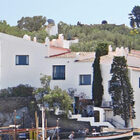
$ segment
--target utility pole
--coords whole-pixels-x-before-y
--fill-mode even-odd
[[[36,140],[38,140],[38,120],[37,111],[35,111],[35,115],[36,125]]]
[[[46,118],[45,127],[45,139],[47,139],[47,120]]]
[[[56,122],[57,124],[57,140],[60,140],[59,135],[59,119],[61,118],[58,118]]]
[[[22,114],[23,112],[23,129],[24,127],[24,120],[25,112],[23,110]]]
[[[15,133],[14,140],[16,140],[16,110],[14,110],[14,121],[15,129]]]
[[[45,140],[45,126],[44,128],[45,124],[44,126],[45,122],[45,118],[44,107],[42,105],[42,140]]]

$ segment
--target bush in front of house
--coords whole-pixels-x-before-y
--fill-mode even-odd
[[[0,92],[0,97],[24,97],[33,96],[33,94],[32,93],[34,88],[29,85],[26,84],[26,85],[21,84],[15,87],[9,87],[6,89],[1,89]]]

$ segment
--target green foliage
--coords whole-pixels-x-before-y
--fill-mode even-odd
[[[22,29],[32,32],[33,31],[37,31],[41,29],[44,25],[46,22],[46,17],[38,16],[34,16],[32,17],[23,17],[19,20],[16,22],[18,23],[17,28],[18,26],[21,30]]]
[[[58,35],[53,35],[48,38],[51,40],[59,38],[58,37]]]
[[[133,11],[129,14],[130,18],[129,16],[130,20],[130,26],[133,28],[135,28],[135,24],[139,29],[140,25],[140,6],[136,6],[131,10]]]
[[[134,118],[134,103],[133,90],[130,83],[128,76],[128,70],[125,57],[114,57],[113,62],[111,66],[111,70],[110,72],[112,75],[112,77],[110,81],[109,92],[110,93],[112,98],[113,106],[114,115],[120,115],[121,117],[125,122],[125,126],[128,127],[128,123],[131,116]]]
[[[43,98],[45,94],[49,94],[51,90],[50,88],[50,84],[51,78],[50,76],[40,74],[42,75],[40,79],[41,85],[42,87],[35,89],[33,93],[37,95],[40,95],[41,97],[42,98],[38,101],[41,103],[45,103],[44,102]]]
[[[99,56],[99,57],[105,55],[109,54],[108,53],[108,44],[103,42],[99,43],[98,44],[98,45],[95,50],[96,52],[96,57],[98,57]],[[97,55],[98,55],[98,56],[97,56]]]
[[[102,79],[100,65],[100,56],[104,55],[108,53],[108,45],[105,43],[99,43],[98,47],[96,49],[96,55],[93,65],[93,77],[92,92],[92,97],[94,101],[94,105],[98,107],[101,107],[102,103],[102,99],[104,91],[102,83]]]
[[[124,25],[107,24],[89,25],[80,24],[76,25],[69,25],[61,21],[58,25],[58,32],[64,34],[64,38],[69,40],[72,39],[78,38],[80,43],[74,44],[70,47],[72,51],[77,51],[77,52],[81,51],[85,51],[89,52],[90,51],[94,51],[99,42],[105,42],[112,45],[113,48],[119,47],[123,46],[128,47],[131,49],[133,48],[138,49],[140,50],[140,44],[139,40],[140,36],[140,29],[137,29],[137,33],[135,36],[131,33],[129,32],[132,30]],[[8,25],[6,21],[0,21],[0,32],[1,32],[19,37],[23,37],[25,34],[29,35],[33,38],[35,36],[37,37],[37,41],[41,43],[44,43],[45,39],[48,35],[45,30],[44,21],[45,23],[45,17],[39,16],[35,16],[33,17],[23,17],[18,21],[19,23],[18,27]],[[27,28],[31,28],[32,29],[28,29],[21,27],[23,26],[22,24],[26,21]],[[51,35],[50,40],[57,38],[57,36],[52,36]],[[36,21],[35,23],[34,21],[35,19]],[[39,22],[39,25],[35,25],[38,24]],[[34,22],[34,24],[30,24],[33,23]]]
[[[92,41],[90,42],[82,42],[74,44],[73,43],[70,47],[71,50],[75,52],[80,52],[78,51],[83,52],[92,52],[94,50],[93,47],[93,42]]]
[[[71,48],[72,51],[80,52],[81,51],[94,51],[99,42],[105,42],[112,45],[113,48],[119,47],[123,46],[131,48],[133,47],[133,37],[130,33],[131,29],[124,25],[107,24],[89,25],[82,25],[84,24],[78,25],[69,25],[63,22],[60,22],[58,25],[58,32],[64,34],[64,38],[67,39],[69,35],[71,39],[79,38],[79,43],[75,44],[72,45]],[[135,46],[137,46],[136,49],[140,49],[140,44],[138,40],[139,40],[140,34],[137,34],[137,36],[135,39]]]
[[[39,112],[39,109],[37,105],[36,99],[34,98],[32,98],[32,99],[28,104],[29,113],[32,119],[33,118],[36,116],[34,114],[36,113],[34,112],[38,110]]]
[[[43,28],[38,31],[30,32],[29,34],[32,38],[32,40],[34,36],[35,37],[37,38],[37,42],[44,43],[45,41],[45,39],[48,35],[46,31],[45,32],[45,28]]]
[[[33,94],[32,93],[34,88],[28,85],[23,85],[21,84],[16,87],[12,87],[5,89],[0,90],[0,97],[24,97],[33,96]]]
[[[22,36],[28,32],[26,31],[22,31],[18,28],[13,26],[12,28],[10,25],[8,25],[6,21],[0,21],[0,32],[2,32],[7,34],[16,36],[20,37],[24,37]]]
[[[140,35],[140,28],[139,30],[140,24],[140,6],[136,6],[131,10],[133,11],[129,14],[130,24],[131,28],[132,26],[132,31],[131,29],[130,34],[133,38],[133,40],[131,44],[132,44],[132,47],[130,48],[135,49],[139,49],[139,39],[138,39]],[[137,30],[136,28],[137,26]]]
[[[14,97],[18,96],[23,97],[32,96],[33,89],[34,88],[28,85],[20,85],[16,87],[14,87],[12,88],[13,96],[16,96]]]
[[[44,96],[44,100],[48,103],[50,109],[51,108],[55,108],[56,106],[60,108],[60,109],[65,111],[67,114],[69,109],[70,111],[72,108],[71,109],[72,100],[70,96],[69,96],[67,92],[57,87],[55,87],[54,90],[50,90],[52,91],[48,94]]]
[[[8,88],[6,89],[1,89],[0,92],[0,97],[11,97],[12,95],[12,88]]]
[[[5,33],[11,35],[18,36],[16,37],[21,37],[21,38],[26,34],[32,37],[33,40],[33,37],[37,37],[37,41],[41,43],[44,43],[45,41],[45,39],[48,35],[46,31],[45,32],[45,28],[42,28],[38,31],[36,31],[30,32],[26,30],[20,29],[18,27],[12,26],[12,27],[5,22],[7,21],[0,21],[0,32]]]
[[[41,79],[40,77],[41,86],[43,87],[39,88],[38,88],[32,93],[36,94],[41,95],[41,97],[39,101],[39,103],[44,104],[42,103],[46,102],[48,103],[50,108],[53,108],[57,106],[61,109],[65,111],[66,111],[67,114],[69,109],[70,111],[72,102],[71,98],[66,91],[64,91],[57,87],[54,88],[54,90],[51,90],[50,87],[51,77],[46,75],[42,75]]]
[[[140,36],[140,29],[137,29],[137,33],[138,32],[135,36],[130,33],[131,29],[127,27],[124,25],[104,24],[92,25],[86,25],[82,24],[78,25],[69,25],[63,22],[60,22],[58,25],[58,32],[64,34],[64,38],[70,40],[68,39],[72,39],[79,38],[79,43],[75,44],[72,45],[71,48],[72,51],[77,51],[77,52],[81,51],[85,51],[89,52],[90,51],[94,51],[99,42],[105,42],[112,45],[113,48],[119,47],[123,46],[131,48],[140,49],[140,44],[139,40]],[[26,30],[22,28],[21,29],[17,27],[8,25],[6,21],[0,21],[0,32],[1,32],[19,37],[23,37],[26,34],[31,36],[33,40],[33,37],[37,37],[37,41],[41,43],[45,43],[45,39],[48,35],[45,30],[45,26],[43,25],[37,30],[38,29],[30,30],[30,31],[26,29]],[[57,38],[57,36],[52,36],[51,35],[50,40]],[[21,23],[24,23],[25,18],[21,19]],[[25,17],[29,20],[27,21],[30,21],[30,17]],[[18,26],[20,27],[22,24]],[[36,24],[32,24],[32,26],[34,25]]]

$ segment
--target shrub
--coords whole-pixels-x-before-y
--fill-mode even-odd
[[[8,87],[10,88],[0,90],[0,97],[24,97],[33,96],[33,94],[32,93],[34,88],[28,85],[25,85],[21,84],[16,87]]]

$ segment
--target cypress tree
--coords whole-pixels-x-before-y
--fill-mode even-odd
[[[93,68],[93,76],[92,91],[92,97],[94,101],[94,105],[98,107],[101,107],[102,103],[102,99],[104,92],[103,86],[102,83],[102,78],[100,66],[100,57],[104,55],[107,55],[108,53],[108,44],[104,42],[100,42],[99,44],[98,42],[98,45],[96,49],[96,54],[94,62],[92,66]]]
[[[102,79],[100,67],[100,51],[98,48],[96,51],[96,55],[93,65],[93,77],[92,92],[92,97],[94,101],[94,105],[98,107],[100,107],[102,103],[102,97],[104,92],[102,83]]]
[[[122,57],[114,57],[113,62],[111,66],[111,70],[110,72],[112,75],[112,77],[109,83],[110,83],[109,88],[109,92],[112,98],[112,104],[114,115],[120,115],[122,119],[123,119],[125,123],[125,127],[128,127],[129,121],[131,117],[135,117],[134,107],[134,103],[133,90],[131,86],[130,81],[128,77],[128,73],[127,62],[124,56]]]

